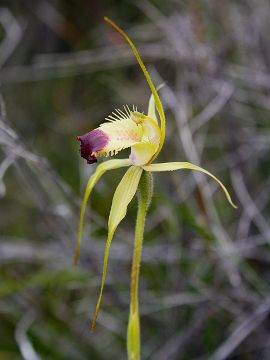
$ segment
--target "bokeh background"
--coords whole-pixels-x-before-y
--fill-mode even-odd
[[[116,107],[135,104],[141,112],[146,109],[150,91],[130,49],[116,33],[102,21],[106,14],[126,30],[137,46],[156,84],[167,83],[160,93],[167,114],[167,138],[159,161],[190,161],[211,171],[225,183],[238,206],[238,210],[231,209],[222,192],[210,178],[189,171],[155,174],[155,192],[147,222],[140,282],[140,300],[142,335],[142,359],[168,360],[241,360],[270,359],[270,269],[269,179],[270,173],[270,40],[269,36],[270,4],[268,0],[223,1],[205,0],[132,1],[94,0],[1,0],[0,5],[0,195],[0,360],[45,360],[126,359],[126,331],[129,308],[129,286],[136,204],[135,199],[115,235],[111,249],[108,276],[96,332],[90,334],[90,322],[99,291],[108,216],[113,192],[124,170],[110,172],[100,180],[89,203],[80,260],[77,269],[72,266],[81,198],[88,178],[93,172],[96,165],[89,166],[80,158],[76,136],[95,128]],[[129,156],[127,151],[118,157]]]

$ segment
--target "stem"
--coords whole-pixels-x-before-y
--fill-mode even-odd
[[[152,198],[152,187],[153,189],[151,173],[143,171],[139,185],[137,218],[136,223],[134,247],[132,267],[131,278],[130,303],[130,311],[128,327],[127,348],[129,360],[140,360],[140,331],[139,308],[138,295],[139,275],[141,258],[143,239],[146,215]]]

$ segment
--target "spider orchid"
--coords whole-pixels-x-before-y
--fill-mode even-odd
[[[104,20],[110,25],[129,43],[152,92],[149,102],[147,115],[139,112],[135,106],[131,109],[127,106],[116,110],[106,118],[106,121],[97,128],[77,138],[80,142],[80,152],[82,157],[86,159],[89,164],[96,162],[98,157],[113,155],[126,148],[131,148],[129,159],[115,159],[106,161],[97,166],[95,173],[89,179],[85,192],[82,204],[78,232],[78,242],[73,262],[77,264],[80,248],[85,210],[88,199],[93,188],[102,175],[107,171],[123,167],[129,167],[116,189],[113,198],[108,223],[108,235],[105,249],[102,280],[100,292],[95,311],[92,324],[92,331],[94,330],[100,306],[106,276],[109,252],[112,239],[117,227],[126,215],[128,206],[138,189],[138,211],[135,232],[134,250],[131,277],[131,289],[130,310],[127,341],[128,359],[138,360],[140,356],[140,331],[138,297],[138,283],[145,219],[152,195],[152,188],[151,173],[187,169],[203,172],[213,178],[221,187],[230,204],[235,207],[228,192],[225,187],[216,177],[206,170],[196,165],[186,162],[153,163],[163,146],[166,127],[164,111],[157,91],[135,46],[125,32],[109,19],[105,17]],[[156,110],[159,116],[159,122],[156,114]]]

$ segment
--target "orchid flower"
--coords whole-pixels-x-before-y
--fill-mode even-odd
[[[113,197],[108,223],[108,235],[105,250],[101,288],[92,323],[92,330],[94,330],[100,306],[107,270],[109,251],[113,236],[119,224],[126,215],[128,206],[138,190],[138,210],[135,233],[134,250],[131,279],[131,295],[127,345],[129,359],[136,360],[140,359],[140,335],[138,293],[139,272],[143,238],[145,219],[152,195],[152,185],[151,174],[155,172],[172,171],[186,169],[195,170],[206,174],[213,178],[221,187],[230,204],[235,207],[228,192],[223,184],[216,177],[206,170],[189,162],[179,162],[153,163],[164,145],[166,126],[164,110],[157,91],[135,46],[126,33],[112,21],[105,17],[105,21],[115,29],[130,45],[149,86],[152,93],[149,102],[147,116],[138,111],[137,107],[124,106],[123,109],[117,109],[97,128],[81,136],[77,137],[80,142],[80,154],[90,164],[95,163],[99,157],[113,155],[126,148],[131,148],[129,159],[115,159],[106,161],[97,166],[96,170],[90,178],[86,187],[81,209],[78,233],[78,242],[73,262],[77,264],[82,236],[83,222],[87,202],[93,188],[103,174],[107,171],[123,167],[129,167],[122,179],[118,185]],[[156,114],[156,110],[159,116],[159,122]]]

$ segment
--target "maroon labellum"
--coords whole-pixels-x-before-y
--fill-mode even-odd
[[[109,142],[109,138],[107,134],[105,134],[102,130],[96,129],[95,129],[81,136],[77,136],[77,139],[81,142],[80,147],[80,156],[87,160],[87,163],[90,164],[97,162],[96,155],[97,152],[103,150],[108,143]]]

